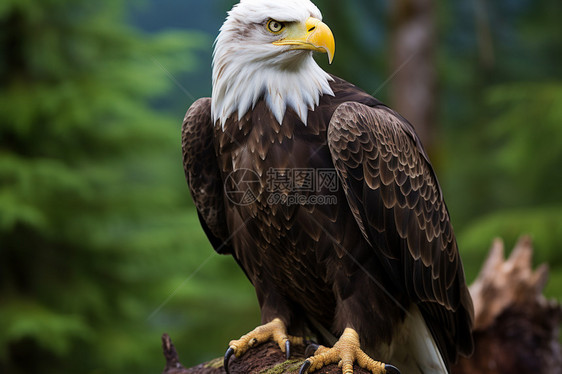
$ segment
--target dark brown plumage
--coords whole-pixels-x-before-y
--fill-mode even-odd
[[[337,77],[330,84],[336,96],[323,95],[314,111],[309,111],[306,126],[290,108],[280,125],[262,100],[239,120],[237,113],[231,115],[222,128],[211,121],[211,99],[200,99],[187,111],[182,130],[183,159],[187,179],[202,225],[214,248],[220,253],[233,255],[256,289],[264,323],[279,317],[287,326],[290,334],[301,336],[312,330],[322,340],[330,334],[338,337],[347,326],[358,331],[363,348],[372,355],[384,355],[384,347],[391,343],[412,305],[417,305],[446,363],[456,360],[458,353],[469,354],[472,350],[472,305],[449,216],[436,176],[413,128],[406,120],[366,93]],[[337,199],[335,204],[276,204],[268,200],[273,193],[268,187],[268,172],[272,169],[292,169],[336,170],[339,182],[338,189],[332,190],[326,186],[314,191],[298,191],[304,197],[332,195]],[[247,184],[256,200],[247,205],[236,204],[227,198],[225,191],[233,190],[231,173],[243,169],[251,170],[259,176],[258,183]]]

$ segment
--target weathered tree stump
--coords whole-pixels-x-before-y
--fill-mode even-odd
[[[533,250],[530,237],[522,237],[509,257],[505,261],[503,241],[496,239],[488,257],[478,277],[470,287],[475,309],[475,322],[474,329],[475,351],[471,358],[462,358],[453,369],[454,374],[488,374],[529,373],[562,374],[562,352],[559,340],[559,329],[562,318],[562,308],[558,302],[547,300],[542,293],[548,279],[548,267],[545,263],[533,271],[531,262]]]
[[[474,328],[475,352],[471,358],[461,358],[458,363],[451,368],[453,374],[510,374],[515,372],[538,374],[562,374],[562,349],[558,338],[560,324],[562,320],[562,308],[558,302],[547,300],[542,294],[548,278],[548,267],[543,264],[533,271],[531,261],[533,249],[529,237],[523,237],[518,243],[508,259],[504,260],[504,246],[501,240],[496,240],[478,277],[470,288],[475,308],[475,324]],[[265,374],[296,374],[305,358],[305,347],[292,346],[292,358],[287,362],[284,355],[274,343],[268,343],[250,350],[240,359],[232,358],[229,367],[232,374],[260,373]],[[164,334],[162,341],[167,364],[162,374],[225,374],[222,358],[188,369],[184,368],[179,361],[178,355],[168,335]],[[336,365],[329,365],[316,373],[341,374],[341,369]],[[364,374],[368,372],[356,366],[354,370],[354,374]]]

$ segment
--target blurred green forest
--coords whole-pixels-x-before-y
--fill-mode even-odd
[[[163,366],[159,336],[169,331],[185,364],[192,365],[222,354],[228,341],[259,324],[259,313],[252,287],[232,259],[215,254],[201,230],[182,174],[179,127],[186,109],[197,97],[210,95],[210,64],[213,39],[234,1],[172,0],[119,1],[51,0],[4,0],[0,5],[0,287],[0,373],[157,373]],[[562,300],[562,25],[562,3],[558,0],[475,1],[436,3],[438,94],[439,117],[434,129],[437,140],[431,154],[449,206],[469,281],[477,274],[493,238],[500,235],[510,248],[521,234],[530,234],[535,242],[535,262],[548,262],[552,272],[546,295]],[[382,85],[394,72],[389,60],[390,2],[364,0],[316,1],[336,37],[338,49],[334,64],[326,69],[389,101],[388,88]]]

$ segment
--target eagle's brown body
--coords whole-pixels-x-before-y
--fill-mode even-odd
[[[472,304],[467,289],[455,239],[441,191],[428,159],[409,123],[375,99],[347,82],[335,77],[331,85],[335,96],[324,95],[315,109],[309,112],[307,126],[289,109],[280,126],[262,100],[239,120],[236,112],[222,125],[211,122],[210,99],[201,99],[190,108],[184,121],[182,142],[186,175],[203,226],[217,252],[233,255],[256,289],[264,323],[278,317],[286,324],[291,334],[301,335],[308,331],[323,335],[319,327],[338,337],[347,326],[357,330],[365,350],[380,354],[382,346],[389,345],[413,305],[417,305],[446,363],[457,358],[457,353],[468,353],[472,350],[471,325]],[[333,184],[319,185],[318,174],[313,174],[315,186],[307,189],[289,174],[295,171],[337,173],[337,189]],[[240,171],[248,169],[258,182],[242,185],[251,189],[253,199],[240,203],[229,198],[228,192],[240,187]],[[271,197],[302,196],[300,204],[282,202]],[[310,203],[312,195],[331,198],[320,204]]]

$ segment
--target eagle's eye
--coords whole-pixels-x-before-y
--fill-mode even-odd
[[[285,27],[285,25],[281,22],[272,19],[268,21],[267,26],[268,30],[273,33],[276,34],[282,31]]]

